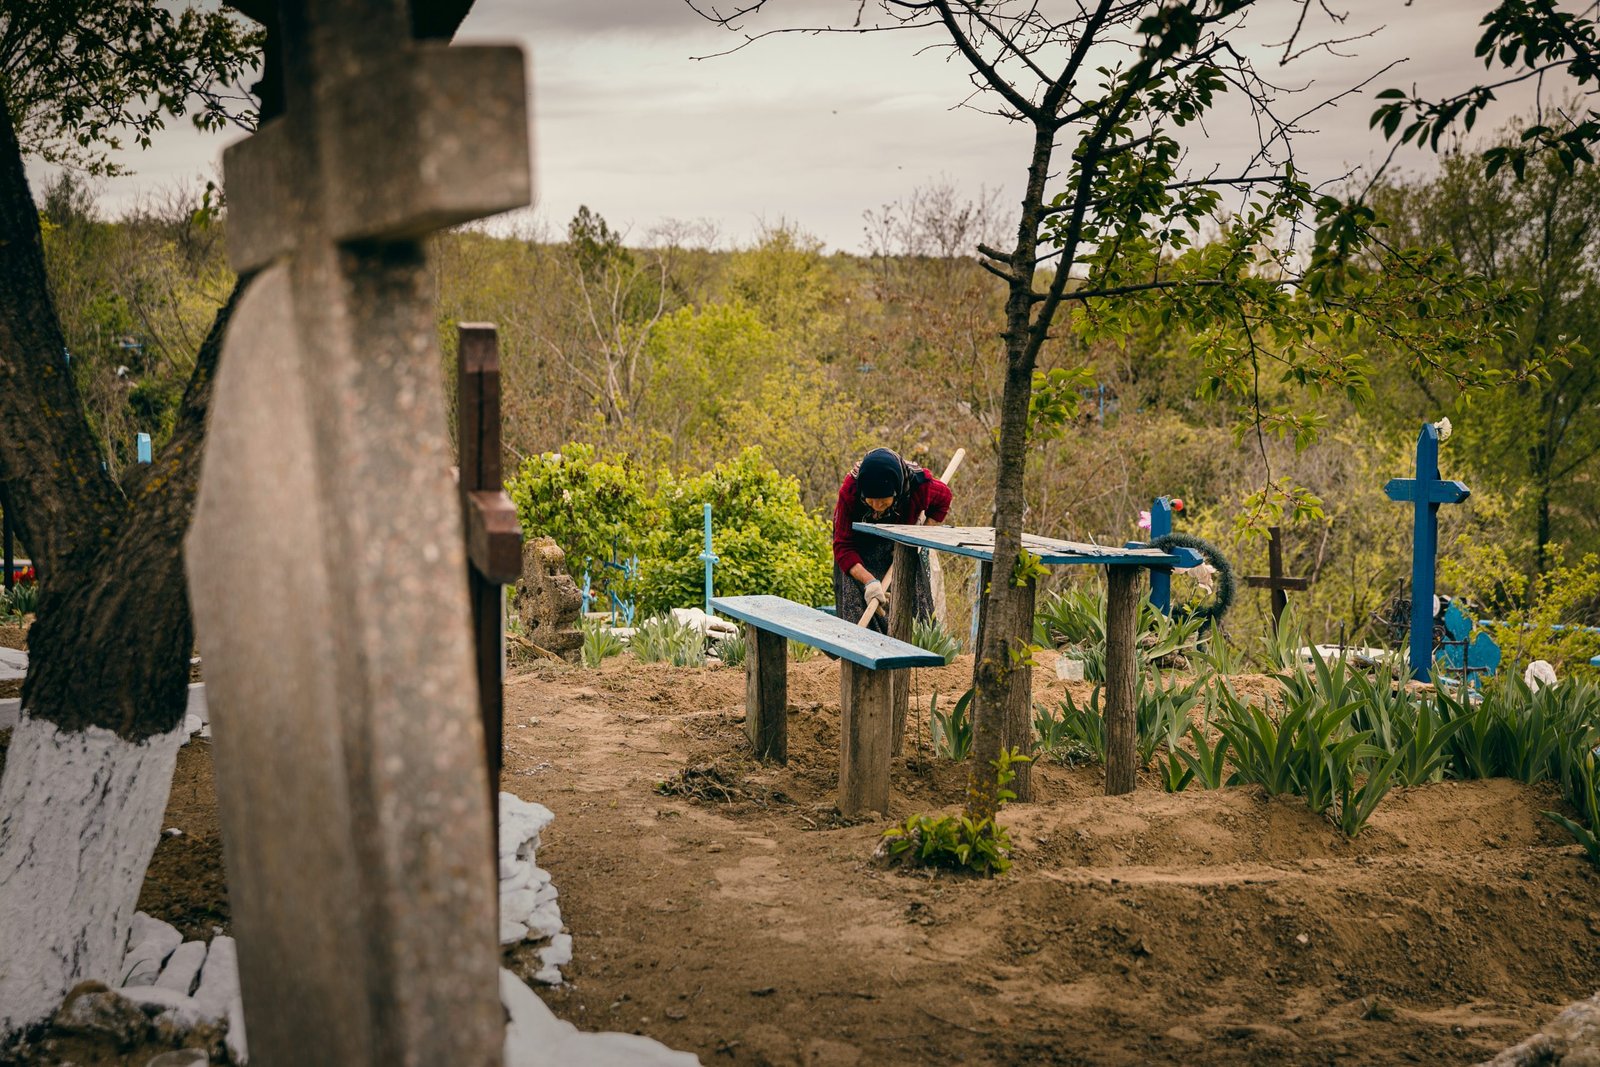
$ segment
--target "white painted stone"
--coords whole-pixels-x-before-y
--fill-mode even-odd
[[[530,935],[536,938],[548,938],[560,933],[563,925],[559,910],[553,900],[532,910],[522,921],[527,925]]]
[[[502,916],[499,921],[499,943],[503,945],[519,943],[527,937],[528,927],[524,923]]]
[[[206,943],[198,941],[183,942],[172,954],[154,984],[156,988],[172,990],[187,996],[195,989],[207,952]]]
[[[586,1067],[698,1067],[700,1061],[694,1054],[672,1050],[653,1039],[631,1034],[581,1032],[572,1024],[558,1018],[531,989],[511,972],[502,968],[500,972],[500,995],[509,1017],[506,1029],[504,1060],[505,1067],[547,1067],[551,1065],[582,1065]]]
[[[529,886],[533,879],[534,865],[527,860],[515,860],[509,865],[510,873],[506,874],[507,866],[502,860],[502,872],[500,882],[500,890],[502,897],[507,893],[523,889]]]
[[[561,933],[552,937],[549,944],[539,949],[539,955],[542,965],[556,967],[565,966],[571,962],[572,956],[572,938],[570,934]]]
[[[674,608],[669,610],[671,617],[680,626],[691,627],[715,639],[724,639],[740,634],[740,627],[732,623],[713,616],[708,616],[701,608]]]
[[[556,900],[558,892],[553,882],[547,882],[535,890],[533,906],[538,907]]]
[[[227,1015],[227,1026],[225,1042],[235,1064],[245,1064],[249,1061],[245,1019],[241,997],[235,997],[229,1005]]]
[[[12,729],[20,719],[20,709],[21,703],[20,698],[11,698],[4,700],[0,700],[0,730]]]
[[[182,942],[182,936],[174,927],[143,912],[136,912],[133,918],[129,940],[131,947],[124,958],[120,972],[120,985],[127,986],[151,985],[155,982],[167,958]]]
[[[183,727],[185,734],[185,745],[197,733],[201,731],[206,725],[200,717],[195,715],[190,714],[185,716]]]
[[[520,920],[523,916],[532,912],[538,903],[536,897],[537,891],[530,889],[520,889],[509,892],[501,892],[501,914]]]
[[[148,1015],[158,1016],[177,1028],[190,1029],[208,1019],[196,1000],[192,997],[171,989],[152,986],[142,987],[126,987],[116,992],[143,1008]]]
[[[114,984],[119,980],[137,895],[157,840],[183,732],[181,728],[136,745],[98,727],[79,733],[62,733],[53,723],[25,716],[14,729],[0,786],[0,947],[0,1038],[50,1016],[71,987],[88,978]]]
[[[26,677],[28,662],[28,654],[24,651],[0,647],[0,680],[20,680]]]
[[[211,942],[194,997],[209,1017],[220,1018],[225,1016],[231,1004],[240,998],[240,986],[236,943],[231,936],[217,935]]]
[[[1540,659],[1529,664],[1524,674],[1524,682],[1531,690],[1535,692],[1544,687],[1559,684],[1553,665],[1547,661]]]

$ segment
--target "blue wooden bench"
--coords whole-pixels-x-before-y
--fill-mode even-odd
[[[839,657],[841,668],[841,721],[839,810],[848,817],[866,809],[888,812],[892,736],[891,680],[896,671],[914,667],[943,666],[943,657],[824,612],[777,596],[758,595],[712,598],[712,609],[746,624],[747,733],[757,757],[787,762],[787,643],[791,639]]]

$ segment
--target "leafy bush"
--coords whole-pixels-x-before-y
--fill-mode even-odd
[[[651,510],[648,476],[624,455],[598,456],[591,445],[570,443],[561,450],[527,458],[505,486],[516,507],[523,531],[528,537],[551,536],[565,552],[567,571],[580,582],[588,557],[598,561],[611,560],[614,549],[624,554],[640,544]]]
[[[1084,660],[1084,680],[1097,683],[1105,680],[1106,621],[1104,597],[1096,589],[1068,589],[1050,595],[1035,614],[1034,641],[1041,645],[1070,648],[1072,656]],[[1198,648],[1206,620],[1198,618],[1175,619],[1164,614],[1145,599],[1140,601],[1136,626],[1139,660],[1142,668],[1149,668],[1173,655],[1191,653]]]
[[[619,579],[592,566],[591,577],[624,596],[637,593],[640,615],[655,615],[674,607],[701,604],[704,595],[703,506],[713,505],[716,591],[728,595],[773,594],[808,604],[822,603],[831,597],[831,545],[828,519],[804,510],[796,481],[779,473],[756,449],[747,449],[735,459],[704,474],[678,477],[662,470],[651,475],[623,454],[598,455],[592,445],[569,444],[560,452],[530,457],[506,484],[527,536],[552,536],[565,552],[569,574],[581,581],[586,559],[609,560],[614,552],[639,555],[639,577],[630,589],[617,589]]]
[[[1593,624],[1600,605],[1600,556],[1590,553],[1568,565],[1558,544],[1547,547],[1550,559],[1543,572],[1531,578],[1501,545],[1463,535],[1449,553],[1441,553],[1440,582],[1480,608],[1480,617],[1492,617],[1502,624],[1490,630],[1502,650],[1504,667],[1510,673],[1517,673],[1533,659],[1546,659],[1564,674],[1573,670],[1587,671],[1590,657],[1600,653],[1600,633],[1591,632],[1582,623]]]
[[[936,755],[957,762],[966,759],[970,752],[973,739],[973,727],[968,714],[974,691],[969,689],[958,699],[949,714],[941,714],[938,710],[938,695],[935,691],[930,702],[930,732]]]
[[[910,643],[924,650],[943,656],[945,665],[951,664],[962,649],[960,639],[948,631],[941,622],[934,618],[914,620]]]
[[[1105,718],[1101,707],[1102,689],[1096,685],[1084,705],[1080,706],[1068,691],[1058,706],[1059,717],[1044,706],[1036,707],[1034,726],[1040,737],[1040,750],[1055,761],[1070,764],[1082,762],[1105,762],[1107,741]]]
[[[810,605],[830,600],[832,565],[830,528],[826,518],[808,513],[800,502],[797,482],[780,474],[756,449],[747,449],[730,463],[719,465],[707,474],[680,480],[664,478],[654,500],[652,526],[641,551],[640,607],[649,614],[676,606],[701,603],[704,590],[703,504],[712,504],[714,525],[715,587],[720,595],[772,594]]]
[[[630,649],[641,662],[666,662],[677,667],[704,666],[706,658],[704,634],[696,627],[678,623],[669,616],[657,616],[646,620],[638,626],[629,644]]]
[[[741,666],[744,662],[748,651],[747,638],[741,633],[736,636],[725,638],[717,646],[717,656],[725,666],[734,667]]]
[[[583,666],[590,668],[598,668],[606,658],[619,654],[625,647],[624,642],[606,625],[586,620],[581,623],[583,635],[581,654]]]
[[[1011,866],[1009,833],[992,817],[976,818],[964,814],[939,816],[913,815],[902,824],[885,831],[882,841],[891,860],[970,871],[978,875],[989,876],[1005,872]],[[992,764],[997,776],[996,811],[1016,796],[1007,786],[1015,777],[1014,764],[1028,761],[1029,757],[1014,751],[1003,752]]]

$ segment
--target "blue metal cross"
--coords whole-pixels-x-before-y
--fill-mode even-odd
[[[1410,671],[1413,678],[1424,681],[1430,677],[1433,659],[1433,609],[1438,533],[1438,509],[1441,503],[1462,503],[1470,494],[1470,489],[1460,481],[1440,479],[1438,465],[1439,432],[1436,423],[1422,425],[1416,448],[1416,477],[1412,479],[1393,479],[1385,485],[1385,494],[1395,502],[1412,502],[1415,506],[1410,641]]]

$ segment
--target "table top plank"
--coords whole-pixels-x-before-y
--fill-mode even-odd
[[[816,647],[826,652],[873,670],[942,666],[945,660],[939,655],[782,597],[767,595],[714,597],[710,603],[714,611]]]
[[[1149,567],[1182,567],[1194,565],[1189,551],[1168,552],[1159,549],[1093,545],[1023,533],[1022,545],[1047,565],[1129,565]],[[991,562],[993,558],[994,532],[992,528],[862,523],[853,524],[854,530],[917,546]]]

